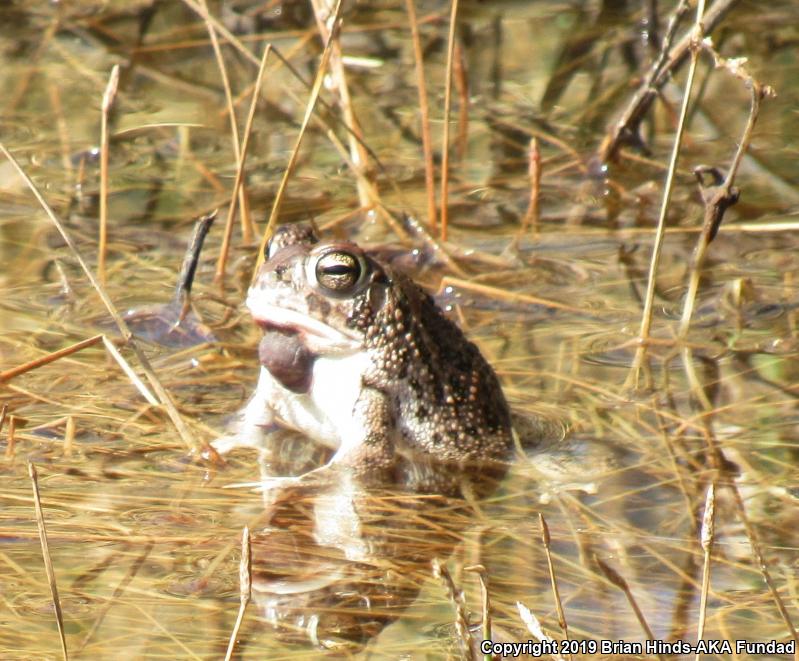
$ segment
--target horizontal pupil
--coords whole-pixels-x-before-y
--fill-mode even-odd
[[[334,276],[341,275],[345,275],[351,273],[356,270],[351,266],[340,264],[334,265],[323,267],[323,271],[325,275],[330,275]]]

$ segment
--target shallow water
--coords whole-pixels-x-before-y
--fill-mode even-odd
[[[639,391],[623,387],[632,361],[662,185],[685,74],[681,69],[645,127],[649,155],[628,148],[603,177],[592,159],[606,128],[625,105],[652,54],[641,41],[641,16],[611,4],[552,3],[462,3],[459,33],[469,85],[468,126],[458,125],[458,95],[453,106],[449,249],[460,273],[417,239],[415,255],[376,214],[360,210],[354,176],[320,127],[311,125],[280,211],[280,223],[312,218],[329,232],[372,244],[424,282],[490,358],[515,409],[569,426],[568,439],[518,459],[497,486],[469,474],[378,487],[349,482],[275,503],[248,488],[227,488],[259,479],[255,452],[237,451],[220,467],[192,460],[165,411],[149,405],[99,344],[0,384],[0,405],[9,407],[0,436],[0,658],[58,658],[60,647],[39,541],[26,462],[35,462],[71,656],[89,658],[223,658],[239,602],[239,537],[246,524],[253,533],[254,596],[238,639],[242,658],[301,658],[327,652],[378,658],[444,658],[458,654],[454,609],[430,565],[434,558],[446,563],[465,596],[472,624],[480,620],[480,583],[465,567],[481,564],[488,578],[494,641],[529,640],[515,603],[526,604],[552,635],[561,639],[537,514],[549,522],[555,573],[572,639],[643,641],[646,637],[624,593],[601,573],[597,558],[622,574],[657,640],[696,640],[702,563],[698,529],[708,483],[717,481],[716,526],[705,638],[788,641],[790,633],[761,574],[729,482],[734,482],[775,586],[795,626],[799,619],[797,372],[796,108],[798,104],[795,46],[798,10],[793,3],[742,4],[713,36],[725,57],[749,56],[751,72],[779,93],[766,102],[736,184],[742,192],[709,250],[686,355],[674,341],[703,207],[690,169],[699,163],[727,166],[746,120],[749,96],[741,82],[702,63],[696,81],[702,100],[691,110],[657,282],[652,344]],[[257,249],[235,227],[224,295],[211,283],[236,168],[223,92],[205,24],[183,5],[140,2],[56,7],[46,2],[0,9],[0,137],[39,186],[92,266],[97,255],[100,102],[112,64],[121,64],[120,92],[112,115],[107,291],[119,311],[169,304],[194,218],[218,207],[221,211],[203,253],[194,289],[194,310],[215,341],[173,347],[153,341],[152,326],[137,327],[146,353],[196,439],[211,441],[255,387],[258,334],[241,305]],[[0,372],[99,333],[119,336],[73,256],[7,161],[0,168]],[[384,205],[424,221],[426,205],[412,46],[402,3],[384,2],[348,7],[342,37],[344,53],[369,59],[346,70],[365,141],[383,164],[373,169]],[[247,192],[260,235],[304,114],[307,90],[272,58],[249,147]],[[318,64],[319,37],[306,4],[211,7],[254,53],[269,40],[310,80]],[[428,2],[419,7],[435,146],[440,145],[448,6]],[[543,158],[540,231],[517,239],[528,199],[527,144],[536,135]],[[224,51],[243,127],[257,67],[228,46]],[[283,454],[293,468],[323,460],[300,438],[286,438]],[[716,443],[729,464],[721,477],[708,464],[707,443]],[[15,445],[7,442],[11,415],[16,419]],[[120,345],[123,354],[141,374],[133,351]]]

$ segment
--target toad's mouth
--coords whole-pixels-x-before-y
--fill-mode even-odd
[[[353,331],[340,331],[317,319],[300,312],[286,308],[273,305],[248,301],[248,306],[255,322],[265,331],[278,331],[285,334],[297,334],[307,348],[317,353],[321,353],[358,350],[363,345],[359,336]]]

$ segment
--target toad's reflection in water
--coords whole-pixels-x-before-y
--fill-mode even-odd
[[[496,461],[459,470],[453,466],[399,460],[389,472],[364,476],[345,470],[337,471],[338,479],[282,489],[267,488],[264,493],[270,502],[262,519],[253,528],[252,539],[253,599],[261,615],[275,628],[276,636],[283,641],[332,650],[359,649],[410,608],[431,573],[432,549],[436,558],[446,560],[466,532],[478,523],[479,501],[494,491],[508,466]]]
[[[551,424],[551,438],[541,440],[539,424],[534,421],[536,445],[506,462],[486,462],[460,467],[427,460],[400,458],[390,470],[363,472],[332,468],[329,479],[275,488],[267,481],[263,493],[265,513],[251,526],[253,583],[253,601],[260,617],[283,643],[337,652],[360,650],[410,609],[416,610],[421,589],[431,583],[433,558],[445,562],[476,532],[480,541],[469,561],[485,565],[490,576],[515,560],[508,556],[511,534],[493,523],[521,515],[532,547],[538,546],[538,519],[530,514],[554,500],[554,510],[570,511],[582,521],[581,507],[634,484],[641,488],[653,481],[643,472],[633,469],[637,461],[612,444],[580,435],[563,436],[560,426]],[[261,467],[264,474],[298,472],[325,459],[318,456],[319,446],[295,433],[273,435],[273,461]],[[585,532],[559,551],[590,559],[597,552],[604,556],[619,541],[606,534]],[[550,594],[547,575],[528,569],[515,576],[522,600]],[[597,594],[572,581],[573,607],[585,610],[600,608],[609,595],[601,588]],[[629,523],[641,516],[639,499],[633,498],[633,512],[620,500],[597,507],[604,517]],[[510,640],[526,640],[528,636],[520,621],[518,628],[493,632]],[[553,515],[551,519],[563,547],[563,521]],[[454,630],[440,641],[442,651],[456,640]],[[474,615],[474,641],[480,642],[478,615]],[[437,594],[446,600],[443,587]]]

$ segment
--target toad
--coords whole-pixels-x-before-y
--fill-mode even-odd
[[[455,463],[503,459],[513,446],[510,412],[496,374],[475,346],[412,279],[384,264],[352,242],[319,241],[310,225],[300,223],[280,227],[269,242],[264,262],[248,292],[246,304],[264,335],[259,347],[260,374],[256,391],[239,415],[234,431],[213,444],[222,452],[237,446],[262,446],[262,432],[282,422],[335,451],[328,465],[347,466],[359,474],[389,467],[397,454],[424,455],[435,461]]]

